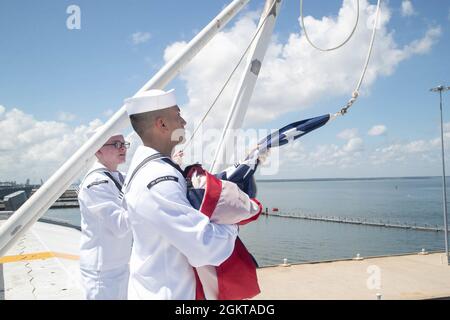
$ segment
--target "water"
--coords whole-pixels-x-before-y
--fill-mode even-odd
[[[374,180],[357,180],[258,182],[258,199],[270,210],[275,207],[281,212],[300,213],[321,216],[358,218],[374,221],[388,221],[394,223],[402,223],[443,227],[441,178],[434,178],[409,179],[405,178]],[[290,263],[351,258],[358,253],[362,256],[372,256],[418,252],[424,247],[427,251],[444,250],[444,233],[408,230],[304,220],[271,216],[263,216],[257,221],[241,227],[240,237],[261,266],[280,264],[286,257]],[[79,209],[53,209],[46,213],[45,217],[69,222],[79,226],[80,222]]]
[[[46,212],[43,217],[58,221],[67,222],[73,225],[79,226],[81,225],[80,216],[80,212],[79,208],[68,208],[64,209],[51,209]]]
[[[431,178],[409,179],[404,178],[400,179],[320,181],[274,182],[259,182],[258,187],[258,196],[266,207],[278,207],[281,211],[327,216],[356,217],[374,220],[395,221],[414,224],[420,224],[443,225],[442,205],[441,178]]]

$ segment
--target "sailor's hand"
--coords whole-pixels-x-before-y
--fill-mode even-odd
[[[267,160],[267,159],[270,155],[270,149],[267,149],[263,151],[258,151],[258,159],[261,165],[262,164]]]
[[[172,156],[172,161],[179,165],[180,166],[182,165],[183,161],[183,159],[182,159],[184,155],[183,151],[181,151],[183,150],[179,151]]]

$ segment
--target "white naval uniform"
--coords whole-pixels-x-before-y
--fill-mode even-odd
[[[119,188],[123,182],[123,177],[118,171],[114,172],[110,171],[100,163],[96,162],[85,177],[80,186],[78,200],[80,205],[82,234],[80,244],[80,265],[82,285],[86,294],[86,299],[107,300],[114,299],[127,299],[127,292],[129,273],[129,261],[132,243],[132,234],[130,229],[126,210],[122,207],[121,192]],[[118,186],[104,173],[105,171],[112,175]]]
[[[154,149],[140,145],[134,156],[128,172],[124,187],[124,204],[127,208],[134,240],[130,263],[129,299],[178,299],[182,300],[195,299],[196,283],[193,268],[206,265],[218,265],[228,258],[232,252],[238,231],[237,225],[220,225],[210,222],[208,217],[191,206],[186,195],[187,189],[186,182],[182,174],[172,166],[160,159],[151,161],[141,168],[129,183],[130,175],[145,158],[157,153]]]

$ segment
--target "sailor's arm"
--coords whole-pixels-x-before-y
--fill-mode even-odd
[[[111,188],[116,188],[111,181],[104,179],[102,181],[108,181],[98,184],[93,183],[90,187],[85,189],[83,193],[82,200],[85,204],[87,209],[94,215],[98,216],[102,225],[117,237],[124,237],[130,230],[127,211],[121,206],[121,201],[118,197],[117,192]]]
[[[191,206],[186,196],[186,191],[183,187],[174,176],[171,178],[153,185],[149,184],[146,189],[142,191],[138,201],[139,208],[147,208],[147,210],[139,210],[138,214],[149,223],[157,228],[158,232],[170,243],[181,251],[187,258],[190,264],[195,267],[206,265],[219,265],[229,257],[234,249],[234,245],[238,231],[237,225],[221,225],[210,222],[209,218],[205,215]]]

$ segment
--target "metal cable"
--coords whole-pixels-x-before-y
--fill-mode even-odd
[[[300,13],[301,25],[304,31],[305,36],[310,45],[314,48],[320,51],[327,52],[335,50],[343,46],[350,40],[354,33],[358,24],[359,18],[359,6],[360,8],[359,0],[357,0],[357,14],[355,23],[353,28],[350,34],[344,41],[344,42],[335,47],[324,49],[317,46],[312,42],[308,35],[307,30],[304,24],[303,5],[303,0],[300,0]]]
[[[334,115],[345,115],[348,111],[348,110],[354,103],[358,97],[359,95],[359,91],[366,73],[370,59],[373,50],[373,46],[375,38],[377,26],[379,18],[381,4],[381,0],[378,0],[375,19],[369,48],[366,58],[365,63],[363,70],[356,87],[352,94],[352,97],[342,109],[337,113]]]

